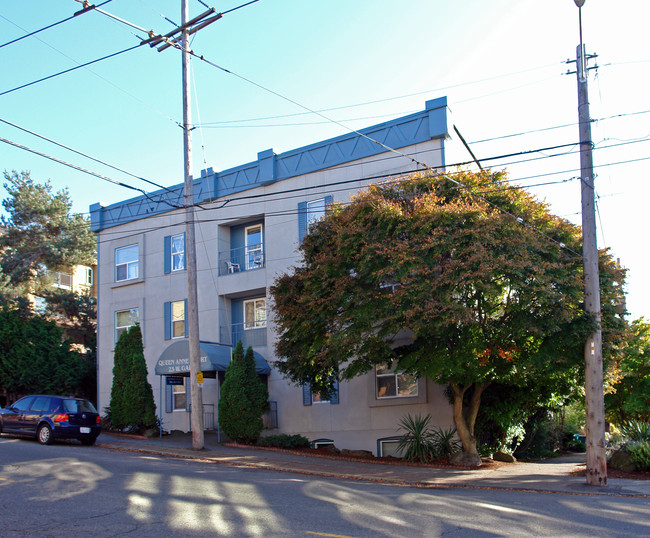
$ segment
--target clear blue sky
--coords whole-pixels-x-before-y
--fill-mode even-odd
[[[193,51],[245,78],[314,109],[357,129],[422,109],[426,100],[447,95],[455,123],[485,165],[508,168],[511,177],[551,204],[554,212],[579,224],[580,204],[576,77],[563,73],[576,67],[563,61],[574,58],[578,41],[578,11],[572,0],[400,0],[263,0],[224,16],[194,38]],[[0,95],[1,118],[164,186],[182,183],[182,156],[180,56],[177,50],[161,52],[144,47],[20,90]],[[647,37],[650,3],[645,0],[587,0],[583,9],[583,34],[588,53],[598,53],[598,70],[589,73],[591,111],[597,176],[599,246],[608,246],[628,269],[628,307],[633,317],[650,316],[650,286],[645,282],[649,256],[642,240],[647,232],[648,167],[650,156],[650,50]],[[278,153],[347,132],[340,126],[326,121],[238,77],[194,61],[193,122],[204,126],[194,130],[193,165],[196,176],[202,168],[225,169],[254,160],[259,152],[272,147]],[[136,45],[142,33],[94,11],[0,49],[1,93],[46,76]],[[55,189],[69,188],[75,211],[85,213],[92,202],[112,203],[131,197],[135,193],[0,142],[0,166],[7,170],[30,170],[36,181],[50,180]],[[70,16],[82,6],[73,0],[4,0],[0,5],[0,45]],[[180,0],[114,0],[101,8],[141,27],[165,34],[180,20]],[[0,137],[149,191],[152,186],[76,155],[5,124],[0,124]],[[510,158],[490,159],[501,155],[564,145],[570,146]],[[210,5],[223,12],[245,1],[218,1]],[[191,17],[206,10],[198,0],[190,0]]]

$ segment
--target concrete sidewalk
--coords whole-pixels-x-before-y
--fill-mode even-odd
[[[191,434],[178,434],[151,439],[103,432],[97,440],[97,446],[109,449],[134,451],[163,456],[186,458],[223,464],[319,476],[371,481],[420,487],[504,489],[527,491],[585,495],[650,496],[650,480],[609,479],[606,487],[587,486],[584,477],[569,476],[571,472],[584,466],[586,454],[575,454],[538,463],[525,463],[503,464],[495,468],[464,469],[431,467],[412,465],[396,465],[373,462],[346,460],[299,454],[280,450],[221,445],[217,443],[217,434],[206,431],[203,451],[193,451]]]

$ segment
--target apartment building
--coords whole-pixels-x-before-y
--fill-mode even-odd
[[[239,340],[255,350],[257,371],[268,386],[273,411],[266,418],[266,433],[301,433],[317,444],[334,443],[338,448],[363,449],[385,455],[394,450],[398,421],[408,413],[432,414],[436,423],[446,428],[452,424],[452,411],[441,386],[380,367],[368,374],[339,384],[337,392],[326,402],[307,388],[292,385],[275,369],[273,315],[267,291],[275,279],[300,261],[297,248],[312,221],[323,216],[329,203],[346,201],[362,188],[385,177],[418,169],[416,162],[388,150],[388,146],[432,167],[443,167],[455,141],[451,138],[446,97],[427,102],[423,111],[280,154],[268,150],[260,152],[257,160],[225,171],[203,170],[194,183],[199,323],[205,428],[217,428],[219,388],[234,345]],[[190,430],[189,363],[186,316],[187,281],[185,257],[185,221],[182,184],[108,206],[91,205],[91,227],[98,235],[98,397],[100,410],[110,404],[114,346],[121,332],[137,322],[141,325],[150,381],[164,430]]]

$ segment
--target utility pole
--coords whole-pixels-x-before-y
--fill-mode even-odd
[[[182,35],[181,43],[182,51],[183,138],[184,156],[184,192],[186,223],[186,242],[185,247],[187,271],[187,298],[188,310],[186,314],[188,327],[190,370],[191,415],[192,446],[194,450],[200,450],[204,448],[204,438],[202,385],[197,381],[200,371],[200,347],[198,305],[196,254],[194,219],[193,173],[192,168],[192,132],[190,102],[191,98],[189,80],[190,57],[189,48],[189,31],[187,25],[189,18],[189,9],[188,0],[182,0],[182,15],[181,19]]]
[[[595,184],[593,170],[591,127],[588,96],[588,87],[585,48],[582,38],[581,8],[586,0],[574,0],[579,10],[580,43],[577,49],[577,58],[576,71],[577,75],[580,142],[582,227],[583,246],[584,299],[586,312],[591,315],[597,325],[594,331],[587,339],[584,350],[585,364],[586,448],[587,452],[586,481],[588,485],[603,486],[607,484],[607,466],[605,450],[605,431],[601,321],[600,292],[595,211]]]

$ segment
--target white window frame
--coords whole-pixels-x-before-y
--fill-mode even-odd
[[[115,311],[115,320],[114,318],[115,325],[115,329],[114,334],[115,342],[117,342],[121,333],[122,332],[132,326],[133,326],[140,321],[139,314],[139,308],[131,308]],[[137,319],[135,323],[131,323],[128,325],[118,325],[118,315],[122,313],[132,313],[135,312]]]
[[[85,284],[91,286],[93,285],[93,269],[86,266],[85,271]]]
[[[412,398],[417,397],[419,388],[417,378],[412,374],[405,374],[396,370],[395,365],[388,367],[386,363],[385,363],[375,365],[375,394],[377,399]],[[379,395],[379,379],[389,379],[394,378],[395,394],[383,395]],[[415,391],[410,393],[400,394],[400,379],[403,383],[409,381],[415,385]],[[379,368],[383,366],[387,371],[379,373]]]
[[[140,248],[139,244],[135,243],[127,246],[121,247],[115,249],[115,281],[119,282],[136,279],[139,277],[139,262]],[[136,253],[135,260],[129,259],[118,264],[118,256],[121,251],[133,248],[134,246],[136,249]],[[119,278],[119,269],[125,267],[125,278]],[[135,274],[132,276],[129,275],[135,267]]]
[[[171,255],[170,266],[171,272],[180,271],[185,270],[186,266],[185,247],[185,237],[183,233],[180,234],[172,235],[170,239],[170,257]],[[174,240],[180,237],[181,238],[182,250],[176,251],[174,250],[175,244]],[[179,261],[175,264],[175,259]]]
[[[245,253],[246,269],[254,269],[263,267],[263,232],[264,234],[263,224],[259,223],[251,226],[246,226],[244,231],[245,241]],[[253,230],[255,229],[259,229],[260,238],[260,242],[250,245],[249,242],[249,230]]]
[[[319,220],[325,216],[326,210],[326,198],[324,197],[319,199],[307,202],[306,201],[307,214],[306,218],[307,220],[307,229],[315,222]]]
[[[244,330],[249,330],[259,328],[266,328],[266,299],[264,298],[259,298],[243,301],[243,310]],[[247,305],[252,303],[253,305],[254,320],[247,320]],[[264,313],[264,319],[257,319],[257,314],[261,309]]]
[[[170,308],[170,331],[171,339],[175,339],[184,338],[186,332],[185,328],[186,319],[185,304],[185,300],[179,301],[172,301]],[[175,332],[175,328],[178,326],[182,327],[181,334],[176,336]],[[180,307],[180,311],[178,310]],[[175,313],[175,309],[177,310]]]
[[[183,384],[177,385],[172,385],[172,412],[180,411],[185,412],[187,409],[186,402],[187,404],[187,391],[185,381]],[[177,397],[183,395],[182,405],[177,405]]]

